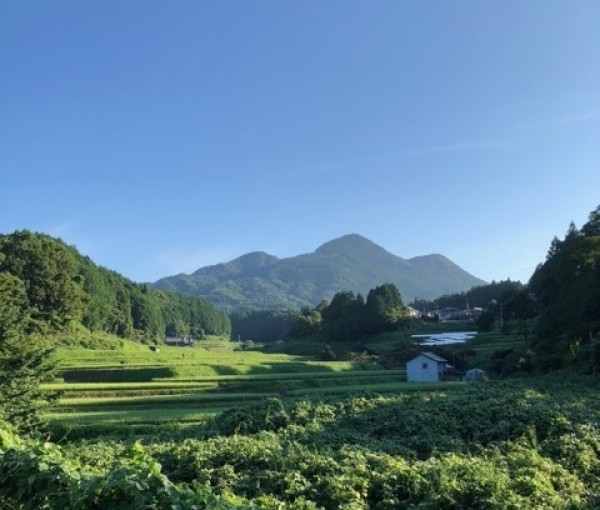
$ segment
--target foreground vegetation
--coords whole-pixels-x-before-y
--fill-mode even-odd
[[[462,383],[419,384],[403,382],[405,373],[347,361],[315,362],[308,357],[232,350],[235,345],[216,339],[192,348],[162,348],[158,355],[135,343],[98,352],[71,346],[58,349],[59,375],[68,370],[116,370],[129,375],[130,381],[96,382],[58,381],[43,384],[44,391],[63,391],[57,406],[48,414],[54,443],[23,439],[4,425],[0,457],[0,500],[5,508],[268,508],[382,509],[401,508],[526,508],[593,508],[600,503],[600,433],[600,398],[595,390],[599,380],[568,373],[570,384],[557,377],[490,382],[473,386]],[[489,333],[473,341],[485,352],[486,345],[501,346],[516,339]],[[206,374],[188,378],[181,374],[188,369]],[[170,377],[153,377],[165,369],[172,371]],[[218,374],[221,363],[229,373]],[[151,379],[138,380],[140,371]]]
[[[322,401],[271,399],[250,408],[229,410],[190,429],[163,436],[138,432],[136,438],[71,442],[62,446],[20,439],[4,425],[1,432],[0,493],[4,507],[11,508],[326,508],[420,508],[463,509],[467,508],[524,509],[596,508],[600,503],[600,398],[594,389],[599,381],[594,378],[574,379],[568,386],[560,378],[540,378],[531,382],[491,383],[447,391],[401,393],[390,397],[373,395]]]

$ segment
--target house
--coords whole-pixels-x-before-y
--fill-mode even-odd
[[[437,313],[440,321],[457,320],[464,320],[468,318],[466,311],[461,309],[457,307],[448,306],[441,310],[438,310]]]
[[[410,318],[421,318],[422,312],[412,307],[408,306],[404,307],[406,308],[407,313]]]
[[[431,382],[444,381],[446,373],[451,367],[446,359],[429,352],[423,352],[406,363],[407,381],[422,382]]]
[[[191,338],[183,337],[176,336],[172,337],[167,336],[165,341],[166,345],[173,346],[193,346],[194,342]]]

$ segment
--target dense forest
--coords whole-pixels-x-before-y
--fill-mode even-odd
[[[12,234],[0,236],[0,270],[6,289],[18,302],[21,315],[27,318],[25,328],[27,333],[39,333],[43,334],[69,331],[81,325],[91,331],[102,331],[122,337],[148,342],[159,342],[167,335],[190,335],[196,337],[204,334],[230,334],[229,317],[205,300],[154,289],[142,284],[135,283],[114,272],[96,265],[88,258],[83,256],[74,248],[50,236],[24,231],[19,231]]]
[[[541,310],[536,325],[536,350],[549,368],[558,368],[572,362],[588,361],[596,371],[600,368],[600,206],[590,213],[588,221],[579,231],[572,222],[563,241],[555,237],[550,246],[545,263],[539,265],[530,281],[530,288],[538,300]]]
[[[413,307],[423,312],[429,312],[446,308],[447,307],[454,307],[463,309],[468,306],[472,308],[477,307],[485,308],[493,301],[501,302],[505,300],[516,292],[526,289],[526,286],[519,282],[514,282],[509,279],[508,280],[496,282],[494,281],[489,284],[472,287],[470,290],[458,293],[446,294],[434,300],[415,300],[412,304]]]
[[[230,313],[231,327],[231,336],[234,341],[244,341],[251,340],[263,343],[272,343],[286,338],[290,329],[298,319],[299,313],[295,311],[265,310],[257,310],[253,311],[239,311]]]
[[[473,306],[481,306],[485,309],[478,322],[480,331],[488,331],[495,328],[504,332],[521,334],[526,341],[520,349],[514,352],[495,352],[497,362],[509,371],[546,372],[570,366],[589,372],[597,372],[600,368],[600,206],[590,213],[588,222],[579,230],[572,221],[564,238],[555,237],[552,241],[545,261],[538,266],[527,285],[508,281],[474,288],[465,293],[444,296],[433,302],[421,302],[416,304],[424,309],[448,306],[464,306],[467,301]]]
[[[370,290],[365,301],[363,296],[350,291],[336,293],[330,302],[323,301],[313,309],[306,307],[302,309],[300,316],[289,331],[289,336],[293,338],[322,337],[331,342],[346,341],[353,341],[368,335],[373,335],[397,329],[408,319],[407,310],[403,303],[401,295],[395,285],[387,283],[376,287]]]

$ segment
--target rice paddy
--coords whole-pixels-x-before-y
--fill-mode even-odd
[[[194,347],[179,347],[161,346],[159,352],[154,352],[146,346],[123,341],[120,348],[101,350],[62,347],[57,350],[58,378],[42,387],[59,395],[58,403],[47,416],[52,429],[59,433],[67,432],[86,435],[86,431],[133,427],[143,425],[162,428],[198,423],[227,409],[251,405],[272,397],[297,398],[305,396],[321,398],[360,393],[395,393],[438,390],[457,391],[464,383],[407,383],[405,370],[385,370],[376,364],[363,364],[346,361],[320,362],[306,356],[234,350],[235,344],[222,341],[203,346],[200,342]],[[472,344],[485,351],[507,345],[507,339],[477,337]]]

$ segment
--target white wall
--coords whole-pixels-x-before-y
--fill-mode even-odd
[[[406,366],[407,368],[407,381],[422,382],[431,382],[440,381],[441,379],[437,362],[423,355],[419,355],[419,356],[408,362]]]

